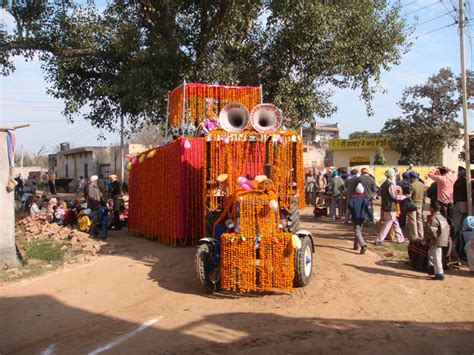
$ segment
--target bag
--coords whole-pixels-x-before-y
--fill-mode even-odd
[[[464,219],[464,226],[466,230],[470,231],[474,230],[474,216],[469,216]]]
[[[416,270],[422,272],[428,272],[428,256],[429,244],[423,244],[421,239],[417,239],[410,242],[407,248],[410,261],[412,267]]]
[[[403,207],[406,212],[413,212],[417,211],[417,207],[413,202],[411,199],[405,199],[403,203]]]
[[[313,213],[315,218],[318,217],[327,217],[328,215],[328,208],[325,206],[315,206]]]
[[[464,250],[467,256],[468,266],[470,271],[473,272],[474,272],[474,239],[471,239],[466,245]]]

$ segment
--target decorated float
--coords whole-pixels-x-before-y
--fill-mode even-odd
[[[304,205],[304,181],[302,139],[296,132],[282,128],[283,113],[274,105],[262,103],[261,87],[211,85],[184,83],[169,94],[167,124],[174,139],[168,144],[140,153],[128,165],[130,177],[129,190],[129,229],[148,238],[158,239],[168,245],[198,245],[195,260],[198,282],[204,291],[228,290],[241,293],[286,290],[307,285],[310,281],[314,249],[312,237],[308,231],[300,230],[299,210]]]

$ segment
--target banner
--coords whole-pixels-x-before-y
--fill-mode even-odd
[[[355,148],[358,149],[373,149],[379,146],[385,149],[392,149],[392,140],[386,137],[384,138],[368,138],[346,139],[334,139],[329,141],[329,146],[330,150],[350,150]]]

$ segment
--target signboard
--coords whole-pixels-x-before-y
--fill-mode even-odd
[[[392,149],[391,138],[384,138],[367,138],[345,139],[334,139],[329,141],[329,146],[330,150],[341,150],[364,149],[375,149],[378,145],[385,149]]]
[[[370,164],[370,157],[368,156],[350,156],[349,158],[349,162],[352,163],[369,164]]]

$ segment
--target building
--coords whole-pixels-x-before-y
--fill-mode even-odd
[[[333,124],[318,124],[308,127],[303,127],[302,133],[304,145],[303,152],[303,158],[305,169],[313,168],[320,168],[325,166],[329,166],[333,164],[332,153],[328,151],[330,141],[334,139],[338,139],[340,130],[339,123]]]
[[[304,144],[314,145],[318,148],[323,148],[323,149],[328,147],[328,142],[334,139],[338,139],[340,131],[339,123],[335,123],[333,124],[317,124],[313,126],[305,127],[303,129],[303,140]]]
[[[343,167],[367,165],[374,165],[375,152],[378,146],[382,147],[384,151],[384,157],[386,161],[385,165],[408,165],[410,162],[403,161],[399,152],[393,149],[391,138],[378,135],[365,138],[341,139],[336,139],[329,142],[329,149],[333,154],[333,164],[339,167]],[[460,165],[464,165],[464,162],[459,160],[459,154],[463,146],[462,141],[459,141],[458,146],[453,149],[446,147],[439,150],[438,159],[439,164],[454,168]]]
[[[94,146],[74,148],[71,149],[69,143],[61,143],[59,152],[49,155],[49,168],[55,170],[57,179],[71,179],[75,182],[81,175],[86,179],[93,175],[106,177],[111,174],[115,174],[120,175],[122,161],[120,150],[120,146],[102,147],[92,147]],[[141,144],[126,144],[124,147],[124,156],[133,155],[145,150],[149,147]],[[124,178],[125,182],[128,182],[128,171],[124,169],[125,173]]]
[[[318,168],[324,166],[326,154],[326,149],[318,148],[314,145],[304,144],[303,147],[303,161],[305,169]]]

